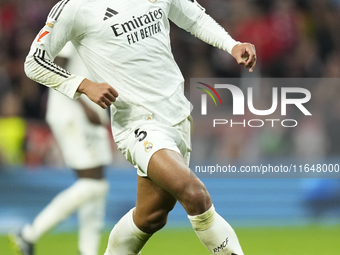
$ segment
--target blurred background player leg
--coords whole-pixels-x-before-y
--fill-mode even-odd
[[[85,97],[78,100],[72,100],[53,90],[50,89],[47,107],[46,119],[60,147],[66,165],[70,168],[74,169],[78,179],[73,185],[60,193],[37,215],[32,224],[28,224],[17,234],[12,236],[12,240],[15,245],[18,252],[23,255],[34,255],[34,245],[39,239],[43,235],[72,214],[78,210],[79,228],[79,243],[78,241],[79,254],[84,255],[97,255],[99,243],[105,215],[106,197],[110,186],[104,177],[104,166],[112,163],[112,153],[109,134],[106,125],[110,122],[106,111],[105,111]],[[90,76],[71,44],[67,45],[62,52],[62,57],[67,59],[67,69],[82,75],[86,77]]]
[[[96,255],[100,238],[100,233],[103,225],[105,212],[105,205],[106,195],[108,191],[108,182],[104,179],[79,178],[72,186],[57,195],[44,209],[35,219],[32,224],[27,224],[18,235],[14,236],[16,242],[21,254],[26,255],[34,255],[33,246],[40,238],[44,234],[73,213],[78,209],[79,213],[79,250],[81,255]],[[96,167],[92,170],[95,171]]]

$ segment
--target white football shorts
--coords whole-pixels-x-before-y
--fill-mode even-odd
[[[172,150],[182,154],[184,159],[188,166],[189,166],[191,147],[190,135],[191,131],[191,118],[190,116],[175,126],[169,126],[159,122],[155,119],[147,120],[140,122],[133,128],[128,131],[127,134],[123,140],[117,142],[118,149],[119,149],[130,163],[132,163],[137,170],[138,175],[142,177],[146,177],[149,162],[153,154],[159,150],[164,149]]]
[[[58,143],[66,165],[73,169],[79,170],[92,168],[104,165],[108,165],[112,163],[112,159],[113,157],[110,139],[112,138],[107,129],[101,125],[95,125],[89,122],[80,103],[76,100],[71,100],[58,92],[50,90],[47,109],[46,120],[52,131],[54,136]]]

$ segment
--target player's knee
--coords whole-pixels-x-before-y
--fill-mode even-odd
[[[181,202],[188,213],[192,215],[197,215],[202,213],[209,209],[211,205],[211,199],[209,194],[206,188],[203,184],[192,184],[190,185],[186,185],[184,189],[183,190],[181,198]]]
[[[165,226],[167,222],[168,216],[169,211],[165,210],[159,210],[149,215],[143,220],[143,224],[141,227],[144,232],[151,234],[156,232],[161,229]]]

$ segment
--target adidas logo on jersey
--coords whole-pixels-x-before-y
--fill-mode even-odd
[[[106,10],[106,11],[105,15],[103,19],[104,21],[112,17],[113,16],[118,14],[118,12],[108,7]]]

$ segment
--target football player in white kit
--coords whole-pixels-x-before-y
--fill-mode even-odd
[[[246,66],[252,72],[256,63],[255,47],[251,44],[236,42],[220,25],[215,22],[195,0],[62,0],[49,13],[46,24],[35,39],[25,62],[25,71],[29,78],[75,99],[84,94],[103,108],[111,107],[111,125],[115,141],[127,160],[135,166],[138,174],[136,207],[130,210],[115,226],[110,235],[105,255],[123,255],[138,254],[152,234],[159,230],[166,224],[168,215],[178,200],[186,211],[195,232],[211,254],[244,255],[238,240],[233,229],[215,210],[209,194],[204,185],[198,178],[193,178],[188,166],[190,151],[190,104],[184,95],[184,83],[182,75],[172,55],[169,34],[170,25],[169,20],[202,40],[231,54],[239,64]],[[93,77],[93,81],[69,72],[52,62],[67,41],[72,42]]]
[[[67,167],[74,169],[78,178],[74,184],[59,194],[37,215],[32,224],[26,224],[20,233],[11,237],[21,255],[34,255],[34,245],[40,238],[44,234],[73,213],[78,210],[79,228],[78,248],[81,255],[97,255],[104,220],[106,204],[106,197],[109,189],[109,185],[103,174],[105,166],[112,163],[112,153],[109,133],[106,127],[109,122],[107,112],[84,96],[79,100],[73,100],[50,88],[48,97],[46,119],[58,143]],[[67,60],[66,68],[86,77],[91,77],[71,43],[68,43],[58,56]]]

